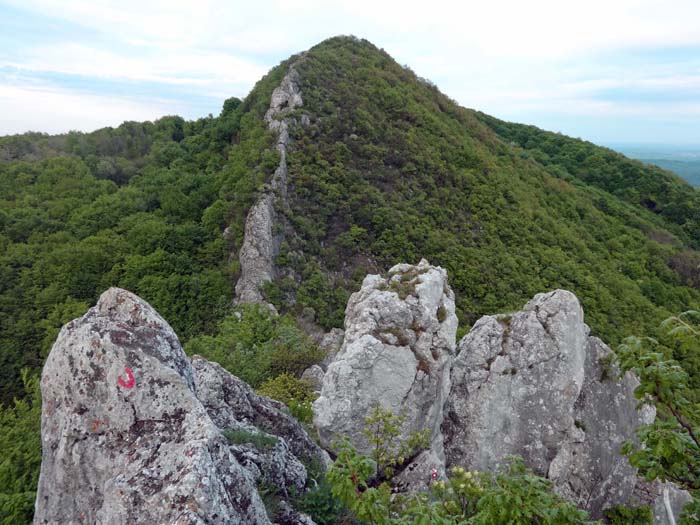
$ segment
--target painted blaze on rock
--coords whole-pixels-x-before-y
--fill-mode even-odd
[[[251,474],[239,464],[225,439],[195,395],[195,381],[192,367],[171,327],[146,302],[124,290],[113,288],[103,294],[95,307],[84,316],[64,326],[46,362],[42,376],[42,435],[43,457],[36,504],[35,523],[89,524],[164,523],[270,523]]]

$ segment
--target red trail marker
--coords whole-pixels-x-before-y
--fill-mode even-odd
[[[135,381],[133,373],[130,368],[125,366],[124,369],[127,376],[127,380],[124,380],[120,374],[118,377],[118,382],[120,386],[127,389],[131,389],[135,385]]]

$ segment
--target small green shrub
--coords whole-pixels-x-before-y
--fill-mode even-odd
[[[188,354],[198,354],[210,360],[217,362],[230,372],[246,382],[255,389],[267,380],[284,373],[298,376],[308,367],[320,361],[323,356],[317,345],[296,324],[295,320],[289,316],[279,316],[260,305],[243,305],[232,315],[226,316],[219,325],[218,333],[214,336],[203,335],[194,338],[186,344],[185,349]]]
[[[375,476],[382,478],[389,478],[393,475],[396,468],[401,466],[419,451],[430,447],[430,438],[428,429],[418,432],[414,432],[404,441],[398,440],[407,417],[403,414],[395,414],[377,404],[370,411],[364,421],[363,433],[372,448],[371,454],[376,466]]]
[[[617,505],[603,511],[607,522],[611,525],[653,525],[653,512],[649,506],[629,507],[622,505]]]
[[[270,435],[259,432],[243,430],[243,429],[238,430],[228,429],[223,432],[224,436],[228,439],[231,444],[244,445],[251,445],[260,450],[268,450],[274,447],[278,442],[278,438]]]
[[[303,423],[310,423],[313,417],[312,403],[317,397],[309,383],[299,379],[288,373],[282,373],[276,377],[266,380],[257,391],[260,394],[282,402],[289,408],[290,412],[295,418]]]
[[[294,508],[307,514],[319,525],[336,525],[346,524],[348,525],[356,523],[346,506],[337,498],[333,495],[331,486],[324,476],[316,480],[316,485],[294,499],[293,504]]]

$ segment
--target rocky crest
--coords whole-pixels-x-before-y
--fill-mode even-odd
[[[419,463],[441,467],[445,465],[440,427],[443,417],[442,408],[449,390],[449,369],[454,351],[457,325],[453,293],[449,287],[445,270],[422,261],[418,266],[403,264],[393,267],[386,277],[371,274],[365,278],[360,291],[352,295],[347,306],[344,341],[340,351],[330,365],[324,377],[320,396],[314,404],[314,421],[323,445],[329,447],[337,436],[344,434],[359,451],[368,452],[368,444],[361,431],[363,420],[377,403],[394,412],[406,415],[405,434],[430,428],[433,448],[418,459]]]
[[[522,456],[529,468],[552,481],[555,490],[599,518],[605,508],[618,504],[651,504],[657,525],[675,525],[688,495],[671,484],[644,483],[619,452],[622,442],[634,438],[634,428],[654,418],[653,408],[638,408],[633,392],[638,382],[630,373],[621,378],[611,361],[612,350],[590,334],[576,296],[563,290],[537,295],[519,313],[485,317],[455,346],[457,320],[446,271],[423,260],[419,265],[397,265],[385,276],[369,275],[347,304],[345,332],[334,331],[323,341],[330,357],[343,342],[324,373],[323,364],[309,371],[321,384],[321,394],[314,406],[314,419],[323,446],[329,448],[336,437],[345,436],[362,452],[369,452],[362,431],[364,418],[376,404],[406,416],[404,434],[428,428],[432,446],[407,463],[392,482],[401,489],[424,489],[433,468],[443,476],[447,467],[458,466],[473,470],[491,470],[513,455]],[[277,523],[313,525],[311,518],[292,509],[287,496],[306,490],[309,464],[323,469],[330,459],[280,403],[254,393],[250,387],[218,365],[196,356],[189,361],[171,327],[144,301],[124,290],[112,288],[82,317],[64,326],[47,360],[42,376],[42,462],[34,523],[172,523],[177,524],[272,523],[256,487],[261,483],[278,488]]]
[[[149,304],[125,290],[113,288],[103,294],[95,307],[84,316],[64,326],[47,360],[42,375],[42,462],[34,523],[91,524],[161,523],[186,524],[271,523],[255,485],[264,479],[283,489],[303,489],[308,475],[302,461],[326,457],[279,403],[254,394],[249,387],[217,365],[195,357],[192,364],[184,353],[174,332]],[[229,429],[274,436],[275,445],[261,451],[244,439],[232,444],[223,433]],[[290,509],[287,523],[311,523],[309,518]]]
[[[459,344],[459,354],[453,365],[452,388],[446,407],[447,418],[444,425],[448,463],[480,470],[492,469],[510,455],[520,455],[537,474],[550,477],[558,491],[588,510],[597,518],[603,509],[630,500],[636,484],[635,471],[619,452],[623,442],[633,437],[635,429],[655,417],[652,409],[638,410],[633,392],[637,382],[630,374],[618,381],[616,371],[604,360],[611,357],[611,351],[597,338],[590,337],[579,301],[569,292],[559,290],[546,294],[539,294],[520,311],[510,316],[488,316],[480,319]]]
[[[519,313],[481,318],[453,351],[456,325],[452,292],[447,285],[446,272],[423,261],[417,266],[397,265],[386,278],[374,275],[366,277],[361,290],[352,296],[347,309],[343,347],[324,375],[321,396],[314,405],[315,419],[323,444],[327,446],[335,436],[346,435],[359,450],[367,452],[361,431],[363,419],[375,401],[397,413],[403,411],[409,415],[407,432],[428,427],[433,439],[432,450],[420,457],[399,475],[398,485],[411,489],[423,487],[431,467],[461,466],[471,470],[492,470],[512,455],[522,456],[530,469],[552,480],[556,490],[599,519],[606,508],[618,504],[643,503],[654,507],[657,524],[673,523],[688,496],[671,485],[645,485],[619,451],[623,442],[633,438],[636,427],[652,420],[655,412],[649,406],[639,410],[633,393],[638,382],[630,373],[620,379],[611,359],[612,351],[589,333],[579,301],[572,293],[561,290],[535,296]],[[641,484],[647,494],[640,495]]]
[[[264,117],[269,129],[277,134],[275,148],[281,158],[272,178],[270,184],[249,211],[246,219],[244,239],[239,255],[241,274],[235,288],[236,304],[263,303],[264,299],[259,286],[275,277],[274,259],[278,254],[282,237],[275,227],[278,221],[275,205],[278,198],[283,207],[287,207],[287,148],[289,140],[288,128],[290,121],[284,116],[304,104],[298,86],[298,72],[292,67],[284,77],[280,85],[273,91],[269,108]]]

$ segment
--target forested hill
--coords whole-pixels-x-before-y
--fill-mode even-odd
[[[109,285],[127,288],[150,302],[170,323],[185,343],[202,334],[216,336],[220,322],[230,311],[247,213],[280,161],[264,118],[272,93],[291,66],[297,71],[303,106],[290,112],[288,207],[280,208],[284,238],[276,261],[279,278],[265,287],[265,294],[280,310],[326,329],[341,325],[346,301],[367,272],[382,272],[397,262],[425,259],[448,269],[463,331],[482,314],[517,309],[537,292],[562,287],[580,297],[594,332],[613,345],[629,333],[649,333],[661,318],[700,304],[698,193],[674,176],[584,142],[520,125],[504,123],[460,106],[367,41],[338,36],[282,63],[263,78],[245,100],[228,99],[220,115],[189,122],[177,117],[55,137],[37,134],[0,138],[0,402],[22,394],[21,368],[39,368],[62,324],[84,312]]]
[[[523,148],[539,163],[546,167],[555,176],[572,176],[588,184],[604,190],[629,203],[646,208],[665,219],[665,226],[679,235],[688,243],[696,247],[700,238],[700,193],[681,177],[655,166],[639,161],[632,160],[612,150],[597,146],[589,142],[542,130],[530,125],[504,122],[478,111],[477,117],[491,128],[505,141]]]

